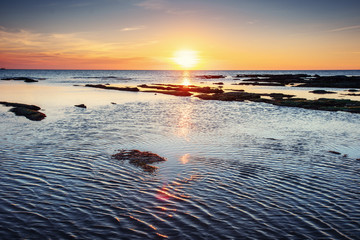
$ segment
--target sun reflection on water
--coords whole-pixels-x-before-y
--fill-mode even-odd
[[[182,75],[181,84],[182,85],[187,86],[191,85],[190,75],[189,71],[184,71]]]
[[[180,162],[183,164],[187,164],[189,162],[190,154],[186,154],[184,155],[180,158]]]

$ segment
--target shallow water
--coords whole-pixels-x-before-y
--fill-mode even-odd
[[[3,97],[34,101],[43,107],[48,117],[40,122],[33,122],[8,112],[8,108],[0,106],[0,183],[0,235],[2,239],[233,239],[356,239],[360,234],[360,159],[360,115],[341,112],[327,112],[275,106],[262,103],[202,101],[195,98],[89,89],[79,92],[77,87],[60,88],[53,84],[66,101],[47,101],[49,95],[36,94],[25,96],[16,91]],[[153,152],[167,158],[166,162],[158,164],[159,169],[152,175],[125,162],[110,158],[118,149],[136,149]],[[73,106],[90,97],[87,109],[80,109]],[[329,150],[341,152],[341,156],[333,154]],[[48,83],[44,88],[51,88]]]

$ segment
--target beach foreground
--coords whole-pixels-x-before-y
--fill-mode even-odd
[[[359,129],[360,115],[342,111],[322,111],[293,107],[286,107],[255,101],[207,101],[191,96],[176,96],[154,92],[117,91],[86,87],[85,84],[106,84],[128,86],[169,82],[157,74],[147,81],[141,76],[139,81],[134,77],[130,80],[104,79],[104,73],[87,73],[99,78],[72,78],[65,74],[56,82],[50,78],[33,83],[0,81],[1,101],[37,105],[46,116],[42,121],[33,121],[8,111],[10,107],[0,105],[1,145],[0,149],[2,190],[0,194],[0,235],[7,239],[66,239],[70,238],[147,239],[224,239],[228,238],[247,239],[317,239],[321,238],[344,239],[356,239],[360,234],[359,172],[360,166]],[[126,161],[112,157],[122,149],[128,154],[137,153],[134,149],[154,158],[150,151],[167,160],[158,163],[152,172]],[[199,79],[196,85],[226,90],[230,88],[225,79],[219,80]],[[285,90],[283,94],[299,93],[312,101],[324,96],[308,92],[316,89]],[[253,93],[280,93],[278,88],[256,86]],[[344,99],[343,90],[325,89],[338,92],[334,99]],[[105,76],[129,78],[112,72]],[[224,81],[225,85],[212,85],[214,81]],[[233,85],[230,89],[239,90],[244,86]],[[83,103],[87,108],[75,107]],[[353,101],[358,96],[350,96]]]

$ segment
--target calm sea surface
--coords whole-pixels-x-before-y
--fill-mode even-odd
[[[342,112],[328,112],[275,106],[263,103],[204,101],[191,97],[177,97],[158,94],[110,91],[77,87],[73,84],[102,83],[133,85],[145,83],[181,83],[185,78],[194,84],[204,81],[194,76],[204,74],[222,74],[229,77],[218,80],[232,84],[236,74],[269,72],[219,71],[208,71],[184,73],[180,71],[76,71],[0,70],[0,78],[22,76],[47,79],[34,83],[0,81],[0,100],[40,105],[48,118],[40,122],[33,122],[9,112],[7,107],[0,106],[0,239],[291,239],[360,239],[360,115]],[[153,175],[129,164],[110,157],[120,149],[136,149],[154,152],[168,160],[155,166],[159,168]],[[308,71],[309,74],[332,75],[360,75],[360,71]],[[73,106],[84,102],[88,108],[82,109]],[[341,152],[338,156],[328,151]]]

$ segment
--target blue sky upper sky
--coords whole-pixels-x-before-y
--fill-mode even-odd
[[[0,11],[0,56],[3,55],[0,65],[23,68],[68,68],[66,62],[79,62],[78,68],[117,68],[148,69],[170,69],[174,67],[169,60],[173,52],[182,48],[192,49],[199,52],[200,63],[198,68],[237,69],[280,69],[359,68],[360,56],[360,1],[351,0],[335,1],[315,0],[311,1],[279,0],[181,0],[61,0],[52,1],[46,0],[2,0]],[[46,58],[53,63],[46,64]]]

